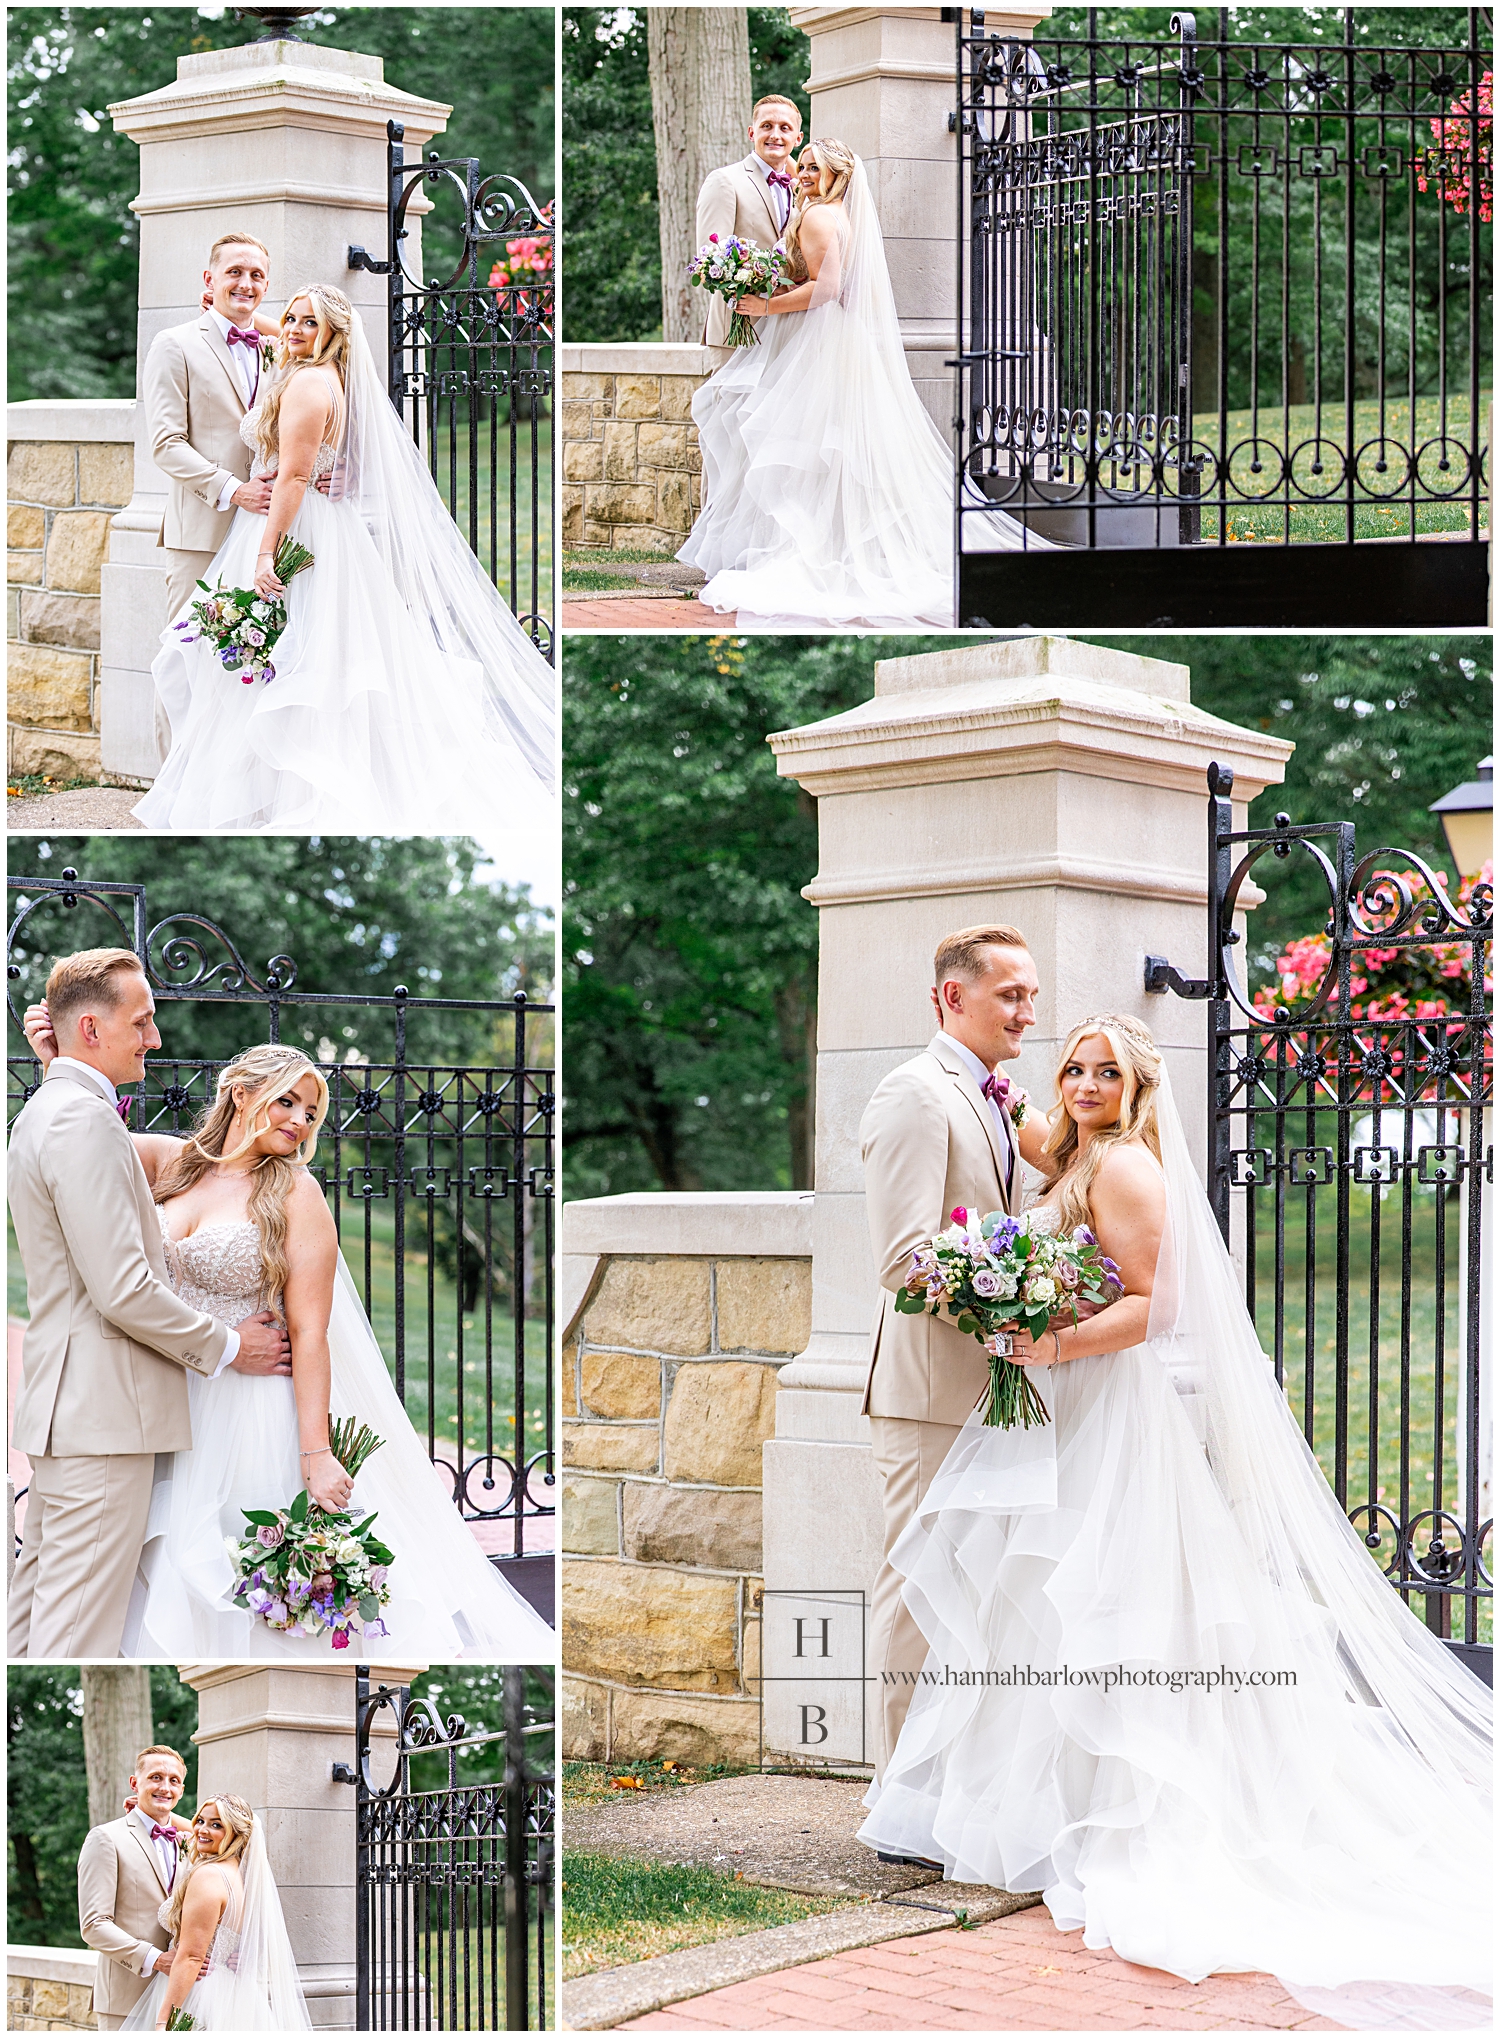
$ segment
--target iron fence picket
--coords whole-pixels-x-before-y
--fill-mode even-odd
[[[1225,1242],[1243,1248],[1245,1302],[1339,1503],[1396,1590],[1481,1674],[1489,1677],[1493,1647],[1481,1636],[1482,1612],[1493,1598],[1487,1548],[1493,1524],[1480,1516],[1482,1370],[1490,1361],[1480,1342],[1484,1198],[1494,1170],[1486,1116],[1493,1102],[1492,1037],[1486,985],[1493,935],[1491,886],[1480,882],[1459,902],[1418,856],[1394,847],[1357,857],[1352,823],[1234,828],[1231,772],[1209,767],[1209,977],[1190,981],[1161,958],[1147,958],[1146,989],[1205,1001],[1210,1075],[1206,1132],[1209,1193]],[[1235,914],[1252,869],[1309,853],[1327,886],[1327,970],[1311,1005],[1266,1007],[1249,999],[1235,964]],[[1436,1014],[1355,1015],[1371,952],[1433,950],[1451,950],[1468,1002]],[[1382,1198],[1399,1222],[1399,1291],[1389,1318]],[[1286,1374],[1292,1332],[1287,1290],[1301,1252],[1300,1382]],[[1357,1246],[1368,1266],[1367,1346],[1356,1350],[1353,1273]],[[1380,1397],[1383,1370],[1393,1345],[1396,1364],[1395,1436]],[[1258,1201],[1270,1200],[1270,1280],[1263,1283]],[[1390,1495],[1380,1470],[1394,1442],[1397,1493]],[[1368,1193],[1368,1230],[1356,1222],[1355,1189]],[[1362,1425],[1353,1393],[1359,1368],[1365,1369]]]

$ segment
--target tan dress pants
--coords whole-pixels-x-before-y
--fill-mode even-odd
[[[869,1674],[879,1680],[874,1759],[877,1778],[883,1777],[915,1690],[915,1678],[926,1660],[927,1644],[901,1597],[902,1579],[886,1561],[879,1572],[872,1595]],[[886,1557],[908,1523],[956,1439],[961,1427],[903,1418],[872,1416],[873,1455],[882,1479]],[[902,1674],[910,1674],[913,1682],[901,1682]]]
[[[155,1463],[155,1453],[33,1458],[21,1550],[9,1592],[9,1657],[70,1662],[92,1658],[115,1659],[120,1655],[129,1597],[145,1538]]]

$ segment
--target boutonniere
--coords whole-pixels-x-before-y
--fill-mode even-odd
[[[277,350],[276,343],[271,337],[263,337],[261,344],[261,356],[263,369],[271,370],[276,366],[276,358]]]

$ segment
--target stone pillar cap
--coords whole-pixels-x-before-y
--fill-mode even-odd
[[[320,110],[335,111],[342,126],[356,110],[378,120],[382,140],[385,120],[396,117],[425,133],[443,128],[452,109],[385,83],[382,58],[284,40],[187,55],[179,59],[176,82],[107,108],[116,129],[134,139],[155,139],[159,131],[207,132],[230,123],[264,124],[254,116],[264,111],[282,125],[289,104],[305,116]]]
[[[794,778],[815,796],[896,786],[1061,770],[1194,792],[1204,790],[1207,764],[1214,759],[1232,765],[1237,774],[1236,797],[1249,802],[1268,785],[1280,783],[1293,743],[1221,720],[1188,700],[1189,668],[1067,638],[1032,636],[941,651],[878,665],[875,698],[828,720],[768,736],[781,775]]]

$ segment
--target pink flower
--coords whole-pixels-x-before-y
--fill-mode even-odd
[[[335,1630],[331,1636],[331,1646],[336,1650],[345,1649],[349,1646],[350,1638],[346,1630]]]
[[[256,1539],[264,1549],[273,1550],[279,1547],[284,1539],[284,1532],[280,1525],[264,1525],[257,1529]]]
[[[968,1222],[968,1212],[965,1206],[956,1206],[951,1213],[951,1221],[956,1224],[966,1226]]]

